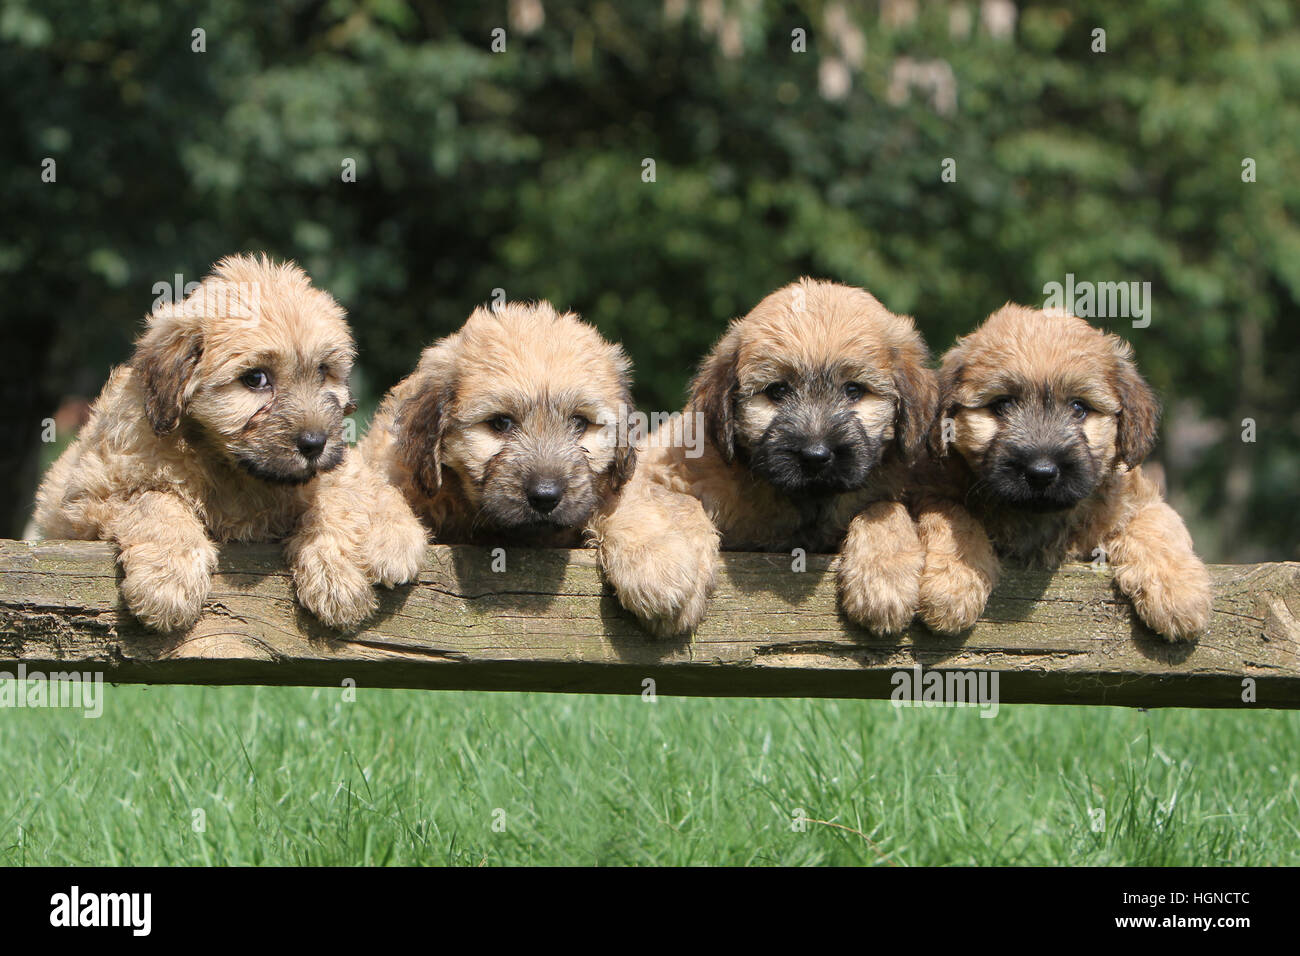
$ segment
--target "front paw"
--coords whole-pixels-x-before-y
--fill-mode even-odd
[[[919,550],[897,553],[886,558],[879,556],[867,557],[856,551],[847,551],[838,558],[837,585],[841,607],[852,620],[871,631],[882,634],[898,634],[908,627],[918,607],[923,556]]]
[[[717,535],[710,532],[694,539],[685,534],[660,539],[652,544],[620,545],[602,544],[599,550],[601,567],[624,608],[637,616],[645,628],[656,636],[667,638],[692,632],[703,620],[716,575]]]
[[[211,577],[216,565],[217,551],[213,543],[205,541],[201,545],[177,551],[152,543],[133,544],[122,551],[119,559],[124,571],[121,588],[124,599],[131,613],[150,629],[165,632],[184,631],[198,620],[211,587]]]
[[[372,582],[389,588],[417,580],[427,549],[427,539],[425,529],[418,519],[404,505],[402,511],[393,510],[372,515],[366,542],[366,552]]]
[[[958,635],[973,627],[982,613],[992,592],[994,582],[987,574],[958,561],[928,562],[921,575],[919,588],[918,615],[929,630],[939,635]]]
[[[1138,581],[1133,573],[1116,572],[1122,591],[1128,594],[1138,615],[1148,627],[1169,642],[1191,641],[1208,627],[1212,610],[1212,596],[1208,573],[1199,563],[1194,567],[1152,569]]]
[[[343,550],[326,541],[312,541],[298,548],[292,559],[294,583],[299,602],[326,625],[341,630],[353,630],[377,608],[377,602],[367,571],[350,559]]]

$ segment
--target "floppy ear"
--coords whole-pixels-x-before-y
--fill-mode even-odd
[[[954,405],[956,388],[963,370],[963,364],[958,360],[948,360],[936,374],[937,399],[934,415],[929,429],[927,445],[931,457],[936,460],[945,456],[947,451],[947,445],[943,438],[944,422],[948,419]]]
[[[419,382],[417,391],[403,402],[397,411],[395,425],[398,432],[396,454],[413,476],[417,485],[426,496],[433,497],[441,488],[441,451],[448,424],[448,409],[454,397],[454,386],[448,381],[439,382],[426,375]]]
[[[923,348],[915,353],[901,352],[894,371],[894,383],[897,395],[896,421],[895,425],[896,443],[903,460],[909,464],[916,462],[925,452],[927,440],[934,426],[938,403],[938,383],[936,373],[926,367],[927,353]]]
[[[729,331],[715,346],[711,353],[705,358],[691,385],[689,404],[693,410],[703,415],[706,432],[726,463],[733,462],[735,455],[735,397],[738,389],[737,372],[738,365],[739,337],[735,331]]]
[[[198,322],[177,309],[154,312],[149,319],[149,327],[137,342],[131,365],[143,382],[145,414],[154,432],[164,436],[176,429],[193,392],[192,378],[202,353],[203,344]]]
[[[629,392],[625,391],[621,401],[627,412],[621,437],[616,446],[610,473],[610,489],[615,492],[628,482],[634,474],[637,458],[634,436],[634,416],[636,409]]]
[[[1131,347],[1121,339],[1116,339],[1117,365],[1115,375],[1115,384],[1121,407],[1118,418],[1117,452],[1120,460],[1131,468],[1141,463],[1152,451],[1157,439],[1160,414],[1159,402],[1154,392],[1138,371],[1133,361]]]
[[[457,363],[460,353],[461,334],[458,332],[439,340],[424,350],[416,370],[415,390],[398,406],[393,426],[397,434],[395,454],[412,474],[421,491],[431,498],[441,488],[442,451],[443,441],[450,425],[450,409],[456,395]]]

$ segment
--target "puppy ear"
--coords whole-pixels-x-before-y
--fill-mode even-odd
[[[908,464],[916,462],[925,452],[928,439],[934,427],[937,411],[939,390],[936,374],[926,366],[928,353],[923,348],[913,353],[901,353],[895,368],[894,383],[897,394],[896,421],[895,425],[896,443],[904,461]]]
[[[962,364],[958,361],[950,361],[945,363],[936,375],[937,399],[934,415],[928,434],[928,450],[932,458],[939,459],[946,455],[947,445],[944,439],[944,422],[949,419],[954,405],[956,388],[963,370]]]
[[[621,432],[617,439],[612,463],[610,469],[610,491],[616,491],[628,482],[634,473],[637,459],[636,444],[636,407],[631,396],[629,384],[630,371],[624,374],[624,390],[619,402],[624,413]]]
[[[397,435],[395,453],[412,474],[421,491],[431,498],[441,488],[442,451],[443,442],[450,425],[450,410],[456,394],[457,364],[460,354],[461,332],[439,340],[424,350],[415,373],[414,391],[398,406],[393,426]]]
[[[1117,365],[1114,382],[1121,406],[1118,418],[1117,453],[1120,460],[1131,468],[1141,463],[1152,451],[1157,440],[1160,415],[1159,402],[1153,390],[1138,371],[1134,362],[1131,347],[1121,339],[1116,338]]]
[[[735,455],[735,399],[738,389],[739,335],[730,330],[718,343],[702,363],[691,385],[689,406],[703,416],[706,432],[726,463],[733,462]]]
[[[629,394],[623,400],[628,411],[624,424],[623,433],[615,447],[614,456],[610,471],[610,491],[617,491],[629,481],[635,472],[637,456],[634,432],[635,423],[632,416],[635,410]]]
[[[397,431],[396,454],[413,476],[418,487],[426,496],[433,497],[441,487],[441,459],[442,445],[448,426],[448,411],[454,396],[454,389],[450,382],[436,382],[426,375],[418,384],[416,392],[402,403],[396,414],[395,427]]]
[[[154,432],[160,436],[175,430],[193,392],[192,378],[202,354],[203,344],[198,322],[173,307],[150,315],[148,329],[137,342],[131,365],[143,382],[145,414]]]

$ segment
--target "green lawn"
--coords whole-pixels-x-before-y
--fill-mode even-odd
[[[76,711],[0,710],[0,864],[1056,864],[1300,864],[1300,714],[1006,706],[991,720],[970,711],[896,710],[885,702],[660,699],[362,690],[351,704],[339,689],[110,687],[103,718],[86,720]],[[1088,808],[1105,808],[1105,829],[1093,833]],[[194,832],[195,810],[207,817],[204,832]],[[817,822],[792,825],[800,811]]]

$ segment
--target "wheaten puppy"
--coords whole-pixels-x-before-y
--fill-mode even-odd
[[[348,381],[355,349],[342,309],[294,265],[234,255],[217,263],[212,274],[181,302],[158,305],[149,318],[130,365],[115,369],[76,440],[53,465],[38,491],[36,520],[43,536],[54,538],[103,538],[119,545],[123,593],[128,608],[149,627],[169,631],[193,625],[208,594],[219,542],[285,541],[300,602],[328,624],[349,628],[364,619],[377,604],[370,583],[391,585],[415,578],[425,545],[422,528],[397,494],[349,452],[343,439],[344,416],[352,409]]]
[[[910,318],[893,314],[865,290],[804,278],[767,296],[744,318],[734,321],[698,370],[683,417],[657,431],[643,443],[636,477],[603,527],[600,545],[606,570],[625,605],[656,632],[668,634],[692,629],[704,614],[718,547],[735,550],[839,552],[836,573],[842,607],[852,619],[876,631],[895,632],[907,627],[915,611],[924,552],[904,502],[908,462],[923,450],[935,409],[936,385],[925,345]],[[709,440],[696,456],[684,430],[701,420]],[[646,509],[672,520],[646,521]]]
[[[507,543],[570,548],[584,546],[589,525],[613,500],[635,465],[625,423],[630,410],[630,364],[622,351],[572,313],[561,313],[545,303],[507,303],[494,309],[477,308],[460,330],[425,349],[416,370],[388,393],[360,447],[365,461],[388,476],[440,542],[479,544]]]
[[[1156,441],[1159,411],[1155,396],[1134,365],[1131,347],[1119,337],[1101,332],[1079,318],[1007,304],[944,355],[941,371],[941,412],[933,435],[939,463],[933,494],[918,498],[917,515],[927,552],[919,612],[925,624],[941,632],[958,632],[974,624],[996,579],[1000,558],[1024,566],[1052,567],[1067,559],[1104,560],[1112,567],[1116,583],[1151,628],[1172,641],[1190,638],[1207,625],[1211,607],[1210,580],[1184,525],[1139,466]]]

